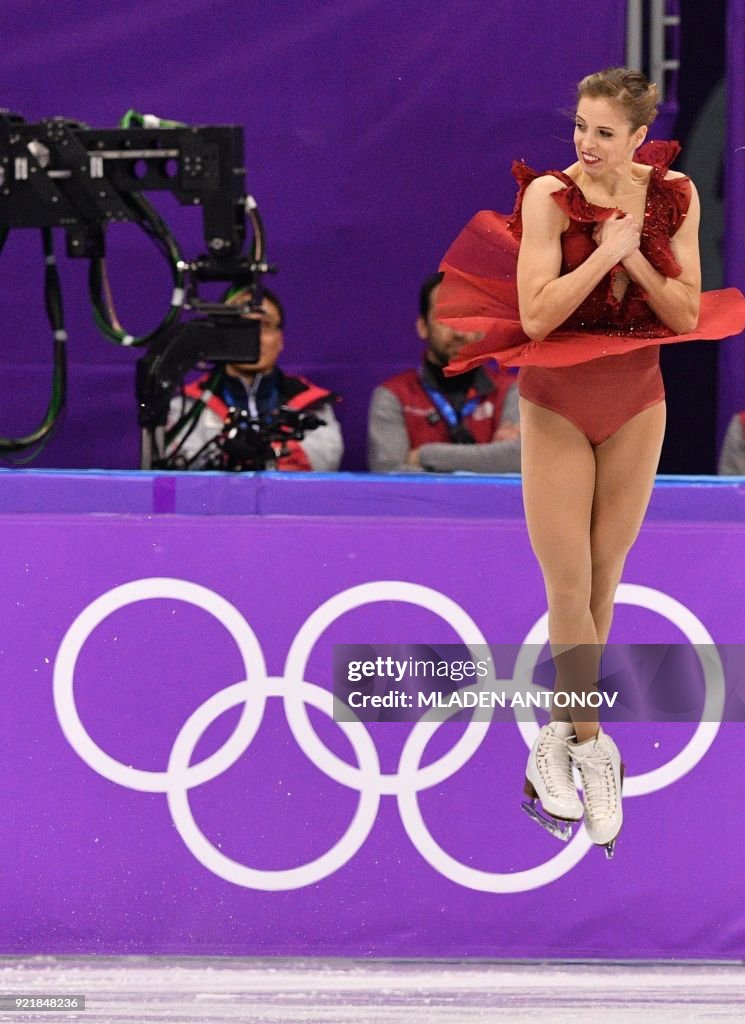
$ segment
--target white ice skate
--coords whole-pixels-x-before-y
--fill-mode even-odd
[[[573,776],[568,739],[575,734],[571,723],[552,722],[542,728],[531,750],[527,765],[524,791],[529,800],[522,803],[522,808],[530,817],[556,837],[565,842],[572,837],[572,822],[579,820],[583,814],[583,806],[578,796]],[[543,814],[536,806],[536,801],[540,801]]]
[[[589,836],[594,844],[604,846],[608,859],[613,857],[616,839],[621,829],[623,818],[621,793],[624,769],[618,748],[612,739],[600,729],[597,736],[580,744],[572,743],[568,745],[572,761],[579,771],[582,784],[585,813],[585,824]]]

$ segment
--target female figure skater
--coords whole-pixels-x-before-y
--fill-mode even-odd
[[[667,167],[679,150],[677,143],[643,143],[656,113],[657,89],[639,72],[616,67],[587,76],[579,83],[574,135],[576,161],[565,170],[538,174],[520,163],[512,166],[520,187],[513,217],[482,212],[470,223],[445,256],[437,317],[483,333],[481,339],[463,349],[447,370],[458,373],[490,358],[521,367],[519,376],[524,504],[530,540],[543,574],[549,613],[549,637],[560,689],[585,693],[597,686],[600,653],[609,636],[615,593],[628,553],[640,529],[654,483],[665,427],[664,390],[659,367],[659,343],[727,336],[745,330],[745,298],[734,289],[701,296],[698,245],[699,201],[691,180]],[[611,856],[622,822],[622,763],[616,744],[584,710],[563,721],[557,711],[530,751],[526,773],[527,811],[563,840],[571,836],[571,825],[558,825],[583,818],[590,838]],[[574,786],[573,763],[581,776],[584,807]],[[547,817],[535,810],[538,798]]]

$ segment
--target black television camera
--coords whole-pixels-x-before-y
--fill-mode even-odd
[[[276,468],[277,461],[287,450],[286,446],[290,440],[302,441],[306,433],[325,425],[326,421],[311,411],[297,410],[283,405],[274,413],[261,417],[252,416],[244,409],[230,407],[222,430],[204,444],[202,448],[188,458],[180,455],[178,445],[166,458],[163,468],[228,470],[233,472],[266,470]]]

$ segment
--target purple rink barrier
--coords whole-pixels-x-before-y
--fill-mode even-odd
[[[613,862],[589,846],[582,829],[566,847],[542,832],[519,810],[531,723],[445,723],[433,730],[407,723],[334,723],[330,695],[333,647],[340,644],[542,643],[546,602],[521,515],[517,484],[496,479],[242,478],[33,473],[0,474],[3,541],[0,664],[5,714],[0,760],[2,796],[0,953],[189,954],[548,958],[742,958],[745,952],[745,877],[741,867],[742,725],[727,723],[617,723],[611,728],[627,762],[625,824]],[[612,637],[614,643],[744,643],[745,481],[659,481],[649,518],[627,564]]]

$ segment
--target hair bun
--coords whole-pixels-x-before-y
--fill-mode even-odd
[[[621,67],[614,67],[605,69],[587,76],[580,81],[577,86],[578,99],[585,98],[604,98],[614,100],[620,104],[633,132],[643,125],[651,125],[657,115],[657,107],[659,100],[659,92],[655,83],[650,83],[642,72]]]

